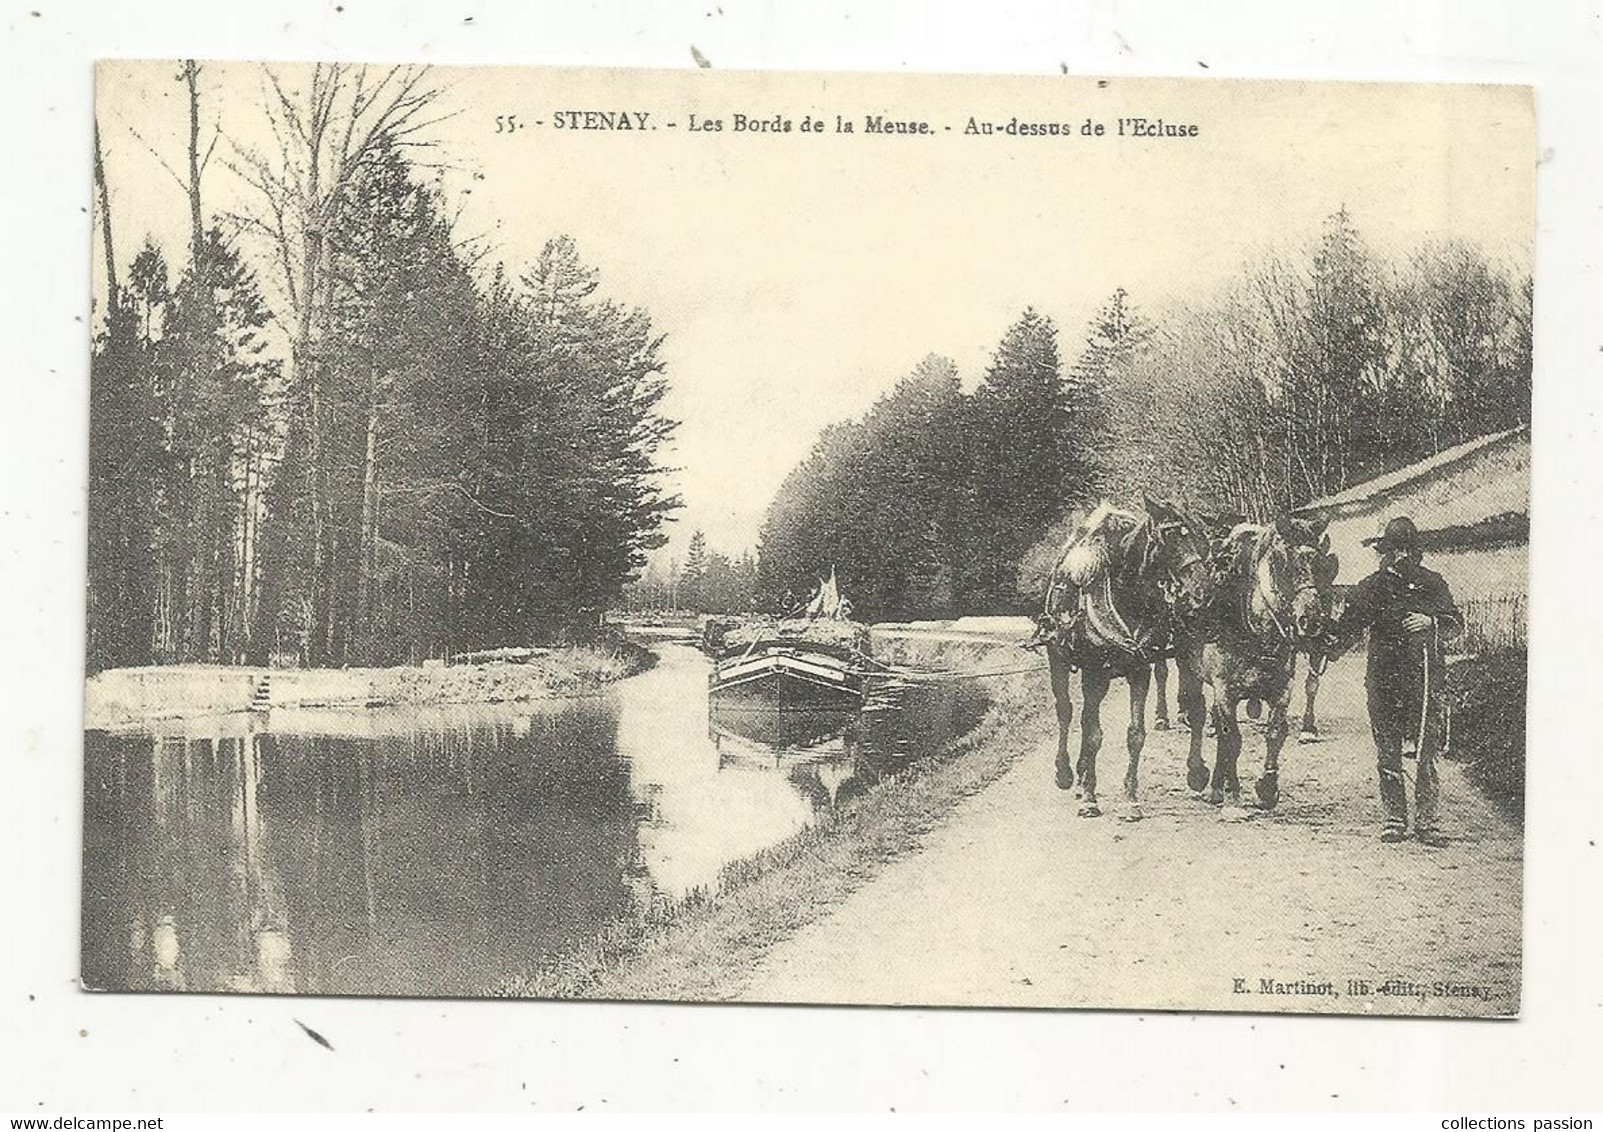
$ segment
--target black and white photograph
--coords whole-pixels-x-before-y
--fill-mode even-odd
[[[89,991],[935,1006],[1509,1018],[1521,1014],[1536,160],[1536,104],[1527,85],[740,72],[705,65],[679,70],[107,58],[95,68],[82,814],[81,983]]]

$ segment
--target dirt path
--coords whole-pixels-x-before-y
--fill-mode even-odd
[[[1452,763],[1443,765],[1443,826],[1455,839],[1446,849],[1380,844],[1374,757],[1363,706],[1361,656],[1333,664],[1319,696],[1323,741],[1285,749],[1279,808],[1231,823],[1185,788],[1183,734],[1151,732],[1142,765],[1142,822],[1120,822],[1115,804],[1100,819],[1078,819],[1074,797],[1053,787],[1054,724],[1043,679],[1037,744],[1003,779],[963,804],[921,847],[769,953],[740,996],[744,1000],[1424,1014],[1509,1015],[1519,1010],[1521,843],[1520,829],[1490,806]],[[1115,799],[1123,776],[1127,697],[1117,683],[1104,710],[1105,745],[1098,771]],[[1262,736],[1248,726],[1240,766],[1248,791],[1262,759]],[[1367,980],[1371,992],[1354,994],[1348,980]]]

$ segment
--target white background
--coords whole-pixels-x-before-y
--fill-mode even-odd
[[[62,1112],[268,1109],[621,1110],[645,1108],[1424,1109],[1453,1111],[1603,1109],[1603,876],[1597,665],[1603,640],[1595,569],[1603,313],[1599,278],[1603,24],[1593,3],[1325,3],[1134,3],[938,5],[934,4],[584,3],[502,6],[473,0],[327,3],[65,5],[58,0],[7,0],[0,12],[0,79],[9,144],[0,184],[4,414],[0,421],[0,651],[0,768],[0,1110]],[[1523,1019],[1509,1023],[1167,1015],[90,996],[76,990],[90,170],[90,62],[98,56],[313,58],[687,67],[692,43],[718,68],[1113,74],[1531,82],[1538,87],[1540,169],[1532,583],[1531,729]],[[307,1040],[293,1017],[327,1035],[334,1053]]]

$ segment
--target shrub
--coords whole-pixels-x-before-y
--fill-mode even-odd
[[[1527,652],[1520,646],[1462,659],[1449,669],[1449,692],[1452,711],[1451,748],[1447,756],[1466,765],[1470,777],[1501,806],[1523,821],[1526,760],[1526,734]]]

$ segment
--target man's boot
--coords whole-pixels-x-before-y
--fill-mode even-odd
[[[1380,795],[1384,814],[1384,824],[1381,840],[1386,843],[1398,843],[1407,838],[1407,797],[1405,780],[1401,767],[1389,767],[1383,764],[1379,768]]]

